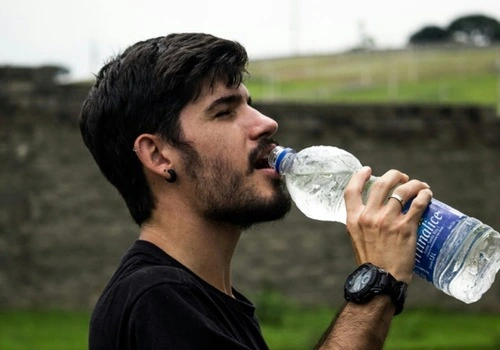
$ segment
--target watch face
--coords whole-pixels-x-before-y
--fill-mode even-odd
[[[374,276],[374,272],[373,270],[366,267],[365,267],[361,269],[354,275],[352,277],[347,284],[347,289],[352,293],[356,293],[362,290],[368,285],[371,284],[372,277]]]

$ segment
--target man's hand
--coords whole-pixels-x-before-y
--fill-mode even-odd
[[[395,170],[391,170],[375,181],[371,188],[366,204],[363,203],[361,194],[365,184],[371,176],[371,168],[365,167],[353,175],[345,191],[345,198],[347,214],[347,228],[350,235],[358,264],[369,262],[391,273],[397,280],[411,283],[414,265],[417,236],[417,228],[421,217],[432,197],[432,193],[427,184],[417,180],[409,180],[407,175]],[[402,198],[405,203],[413,199],[408,212],[404,214],[400,202],[395,199],[387,199],[392,192]]]

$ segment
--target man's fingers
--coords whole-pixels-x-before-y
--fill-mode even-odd
[[[344,196],[347,212],[349,218],[349,212],[357,209],[354,208],[359,208],[359,206],[363,205],[361,195],[363,191],[364,187],[366,183],[370,178],[371,174],[371,168],[365,166],[359,170],[354,173],[344,191]]]
[[[388,198],[387,205],[393,207],[398,210],[401,211],[408,202],[409,201],[416,197],[419,191],[430,188],[428,184],[417,180],[411,180],[403,185],[398,186]]]
[[[433,196],[432,192],[428,187],[419,191],[417,195],[412,201],[411,205],[406,215],[410,221],[413,220],[418,220],[422,217],[423,213],[429,204]]]
[[[409,176],[399,171],[395,170],[390,170],[375,181],[370,192],[367,203],[367,207],[379,208],[385,204],[390,192],[397,186],[408,182]]]

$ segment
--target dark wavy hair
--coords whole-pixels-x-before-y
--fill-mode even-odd
[[[216,82],[223,82],[229,87],[241,84],[247,73],[246,68],[248,61],[246,50],[239,43],[200,33],[182,33],[160,37],[136,43],[104,65],[96,77],[96,81],[83,105],[79,121],[81,133],[85,144],[90,151],[101,171],[110,183],[115,186],[124,199],[135,222],[140,225],[149,219],[155,206],[155,200],[144,174],[142,165],[133,151],[133,143],[140,134],[149,133],[158,135],[173,146],[181,148],[183,144],[182,133],[179,122],[179,115],[184,106],[198,98],[205,86],[213,87]]]

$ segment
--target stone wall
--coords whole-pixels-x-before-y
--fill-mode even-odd
[[[54,82],[60,70],[49,71],[49,79],[35,80],[33,69],[26,69],[14,77],[5,72],[11,68],[0,69],[0,144],[0,307],[90,308],[113,272],[121,256],[137,237],[138,231],[116,190],[106,182],[83,145],[76,122],[80,106],[89,88],[88,84],[61,84]],[[353,153],[366,165],[371,165],[376,175],[392,168],[401,169],[413,177],[427,181],[432,187],[435,197],[499,229],[500,217],[497,213],[500,190],[500,122],[492,109],[474,106],[398,105],[354,105],[260,104],[255,107],[280,122],[280,130],[277,136],[281,143],[298,149],[315,144],[336,145]],[[271,288],[302,302],[338,305],[342,302],[342,285],[346,276],[356,266],[344,225],[310,220],[294,209],[285,220],[256,227],[243,235],[234,260],[234,283],[241,291],[250,295],[264,288]],[[412,306],[433,306],[469,310],[500,310],[500,281],[477,303],[467,306],[435,290],[433,286],[415,277],[407,303]]]

